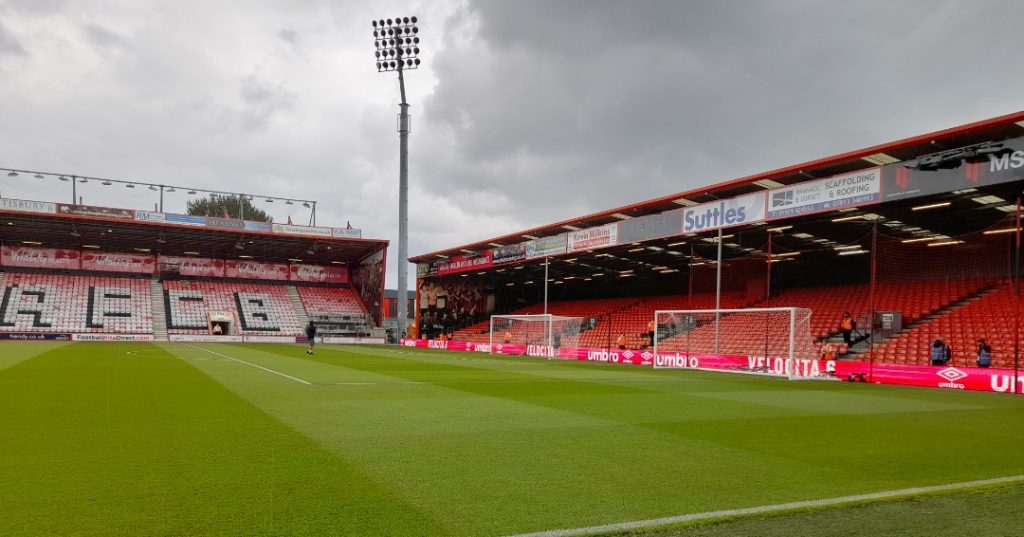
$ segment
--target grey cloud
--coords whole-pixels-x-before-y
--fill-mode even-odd
[[[0,20],[0,56],[8,55],[15,56],[27,56],[28,54],[26,50],[19,40],[12,35],[5,27]]]
[[[297,46],[299,39],[299,34],[294,30],[289,29],[285,29],[278,32],[278,37],[282,40],[288,43],[293,46]]]
[[[100,47],[110,47],[121,44],[123,40],[118,34],[98,24],[90,23],[82,26],[84,34],[88,41]]]
[[[254,74],[241,78],[239,94],[246,105],[241,114],[242,125],[247,130],[258,130],[265,129],[274,116],[292,109],[295,103],[296,95],[288,90],[281,84],[265,80]]]

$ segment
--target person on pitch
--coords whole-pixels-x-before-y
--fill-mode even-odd
[[[305,332],[308,342],[308,346],[306,352],[307,354],[312,355],[314,354],[315,339],[317,334],[317,329],[312,320],[310,320],[308,324],[305,328]]]

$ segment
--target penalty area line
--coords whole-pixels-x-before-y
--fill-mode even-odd
[[[745,508],[714,511],[643,520],[571,529],[553,530],[530,533],[516,534],[508,537],[564,537],[583,536],[634,530],[644,530],[686,522],[723,518],[730,518],[757,515],[772,514],[803,509],[835,506],[869,501],[913,496],[932,493],[953,491],[993,485],[1024,482],[1024,475],[1015,475],[989,479],[930,486],[917,487],[815,500],[801,501]]]
[[[311,382],[268,368],[243,360],[232,357],[207,349],[199,347],[190,344],[189,347],[207,352],[226,359],[254,367],[262,370],[285,378],[308,386],[312,386]]]

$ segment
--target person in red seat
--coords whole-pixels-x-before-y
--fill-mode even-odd
[[[984,338],[978,339],[977,359],[976,363],[978,367],[987,368],[991,366],[992,351],[991,347]]]
[[[655,327],[655,323],[653,319],[648,322],[647,329],[646,337],[647,337],[649,341],[649,345],[653,347],[654,343]]]
[[[822,345],[822,350],[821,355],[822,359],[827,361],[834,360],[836,356],[836,350],[834,344],[827,342]]]
[[[616,341],[617,346],[620,350],[624,350],[626,347],[626,339],[624,333],[620,333]]]
[[[510,331],[506,330],[505,334],[503,339],[505,344],[510,344],[512,341],[512,335]]]

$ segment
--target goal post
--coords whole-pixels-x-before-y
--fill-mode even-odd
[[[692,368],[768,374],[793,378],[828,377],[828,373],[819,362],[811,327],[811,310],[806,308],[780,307],[765,308],[682,310],[657,310],[654,315],[655,332],[653,336],[654,367],[659,368]]]
[[[492,315],[490,322],[490,353],[519,354],[550,358],[559,358],[561,354],[574,354],[579,345],[579,340],[582,324],[582,317],[566,317],[548,314],[536,314],[534,315]]]

